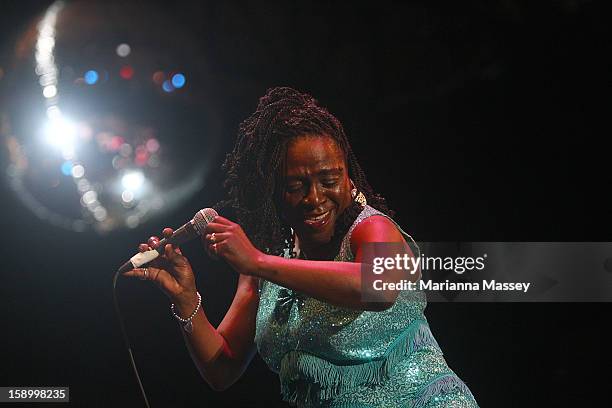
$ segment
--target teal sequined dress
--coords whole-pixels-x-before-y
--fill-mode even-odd
[[[262,281],[260,288],[260,302],[257,316],[255,341],[261,356],[272,370],[280,375],[282,399],[298,407],[359,408],[398,407],[407,408],[478,407],[469,389],[448,366],[423,314],[426,304],[425,294],[419,291],[402,291],[391,308],[380,312],[351,310],[331,305],[267,281]],[[350,234],[357,224],[372,215],[385,215],[366,205],[342,241],[336,261],[352,261],[354,257],[350,249]],[[409,243],[414,241],[398,227]]]

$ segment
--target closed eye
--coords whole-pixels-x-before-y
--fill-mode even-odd
[[[338,183],[338,179],[325,179],[327,180],[322,180],[322,185],[325,187],[333,187],[337,185]]]
[[[289,183],[286,188],[286,191],[291,193],[292,192],[296,192],[302,189],[303,188],[303,184],[300,182],[295,182],[293,183]]]

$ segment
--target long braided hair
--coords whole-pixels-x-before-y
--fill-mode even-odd
[[[268,253],[279,254],[285,249],[290,239],[290,228],[282,219],[280,211],[284,185],[283,181],[286,155],[288,142],[297,137],[305,135],[323,135],[331,137],[339,146],[344,153],[349,175],[358,190],[364,194],[369,205],[385,213],[391,215],[384,198],[374,193],[350,146],[342,126],[338,119],[318,104],[312,96],[301,93],[289,87],[278,87],[267,90],[267,94],[260,98],[256,111],[241,123],[233,151],[227,155],[222,169],[227,173],[224,185],[230,198],[217,206],[231,207],[234,211],[237,220],[256,247]],[[352,200],[352,204],[338,218],[332,240],[337,246],[363,208]]]

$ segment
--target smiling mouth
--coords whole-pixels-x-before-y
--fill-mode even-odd
[[[331,213],[331,210],[329,210],[324,213],[314,216],[308,216],[304,218],[304,224],[310,227],[317,228],[319,228],[323,226],[329,221]]]

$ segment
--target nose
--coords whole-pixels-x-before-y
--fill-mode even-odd
[[[326,198],[321,190],[317,184],[318,183],[311,183],[310,187],[307,192],[303,199],[304,204],[309,207],[315,208],[324,202]]]

